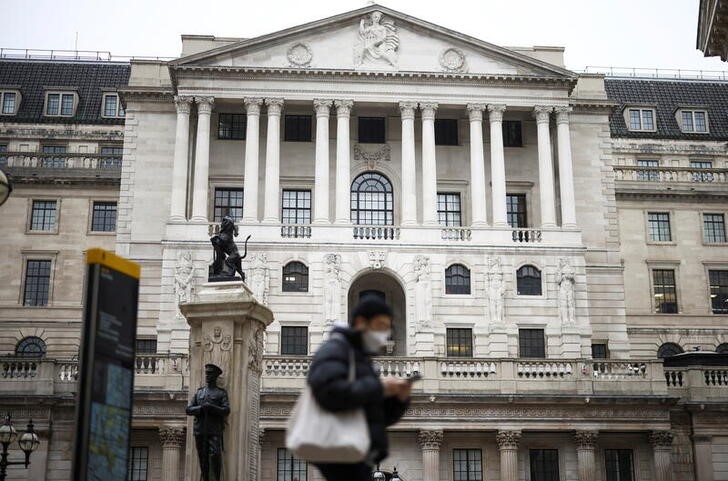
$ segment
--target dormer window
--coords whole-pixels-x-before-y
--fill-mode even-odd
[[[77,94],[70,92],[48,92],[46,95],[45,110],[45,116],[53,116],[70,117],[74,116],[77,105]]]
[[[656,131],[655,112],[654,108],[628,108],[627,113],[626,120],[630,131]]]
[[[707,112],[704,110],[695,110],[681,109],[678,118],[682,132],[687,133],[708,133],[707,116]]]
[[[5,115],[16,115],[19,107],[20,101],[20,93],[17,91],[0,91],[0,114]]]
[[[125,112],[120,100],[118,94],[114,93],[109,93],[103,95],[102,110],[102,117],[107,118],[122,118],[125,116]]]

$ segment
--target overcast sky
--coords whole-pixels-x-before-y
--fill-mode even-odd
[[[380,4],[502,46],[556,45],[565,47],[566,66],[573,69],[582,69],[586,66],[604,66],[728,70],[728,65],[715,58],[706,58],[695,48],[698,0],[447,0],[382,0]],[[99,50],[125,56],[177,56],[181,49],[180,34],[209,34],[219,36],[252,37],[366,6],[365,0],[36,0],[2,0],[3,27],[0,31],[0,47],[46,49],[73,49],[78,31],[78,50]]]

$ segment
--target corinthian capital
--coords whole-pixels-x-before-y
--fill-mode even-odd
[[[521,431],[498,431],[496,439],[499,449],[518,449],[519,444],[521,436]]]
[[[191,109],[191,105],[194,99],[190,96],[174,96],[174,100],[177,112],[178,113],[189,114]]]
[[[198,114],[209,114],[212,110],[212,106],[214,102],[214,97],[194,97],[195,101],[197,104]]]
[[[574,435],[575,445],[576,443],[577,448],[588,449],[594,449],[598,435],[598,432],[594,431],[577,431]]]
[[[244,98],[244,103],[247,115],[260,115],[261,106],[263,103],[263,99],[259,98]]]
[[[337,100],[334,102],[337,112],[337,117],[349,117],[351,113],[351,110],[353,106],[353,100]]]
[[[435,116],[435,113],[438,108],[438,103],[434,102],[420,102],[419,104],[422,114],[422,120],[433,120]]]
[[[474,121],[482,121],[483,115],[483,111],[487,109],[487,107],[485,104],[475,103],[471,103],[466,105],[466,109],[469,115],[469,120]]]
[[[536,119],[537,123],[548,123],[550,119],[550,115],[554,108],[550,106],[534,106],[534,116]]]
[[[420,445],[422,449],[439,449],[443,439],[444,435],[443,430],[423,430],[419,432],[417,437]]]
[[[399,108],[401,112],[401,116],[403,120],[406,119],[413,120],[415,115],[415,110],[417,107],[417,102],[411,101],[400,101],[399,104]]]
[[[314,107],[317,117],[329,117],[331,107],[334,101],[326,99],[314,99],[313,103]]]
[[[268,98],[264,100],[267,107],[267,111],[268,115],[280,115],[282,111],[284,100],[280,98]]]
[[[503,114],[507,107],[503,104],[488,104],[489,118],[490,122],[501,122],[503,119]]]
[[[569,123],[569,113],[573,110],[571,106],[559,106],[555,108],[556,116],[556,120],[557,124]]]
[[[185,439],[185,427],[169,426],[163,426],[159,428],[159,435],[162,447],[175,447],[180,448],[183,446]]]
[[[655,447],[663,447],[663,448],[671,446],[673,441],[673,433],[670,431],[654,431],[649,434],[649,440],[651,444]]]

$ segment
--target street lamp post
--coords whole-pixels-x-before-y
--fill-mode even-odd
[[[37,434],[35,433],[33,424],[31,419],[27,426],[27,430],[18,438],[18,434],[12,423],[10,414],[8,414],[4,423],[0,428],[0,443],[2,446],[2,451],[0,454],[0,481],[5,481],[7,466],[14,465],[23,465],[27,469],[30,464],[30,454],[39,446],[40,442]],[[8,461],[8,448],[17,438],[18,444],[25,454],[25,461]]]

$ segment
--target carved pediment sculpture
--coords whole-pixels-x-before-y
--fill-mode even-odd
[[[393,20],[390,19],[382,20],[382,13],[378,11],[373,11],[369,18],[364,18],[360,20],[359,32],[359,38],[354,48],[354,63],[355,67],[361,67],[364,63],[381,64],[388,65],[396,68],[398,63],[399,36]]]

